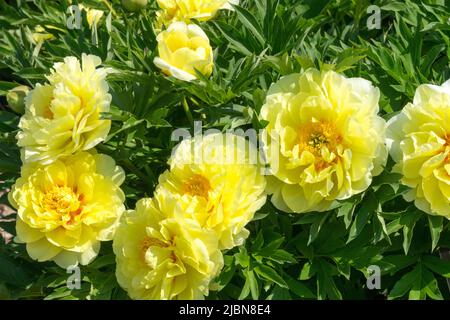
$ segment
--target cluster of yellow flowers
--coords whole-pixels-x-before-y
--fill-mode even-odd
[[[160,176],[159,183],[152,199],[143,199],[138,202],[135,210],[127,213],[117,231],[113,245],[116,256],[117,269],[116,274],[119,284],[126,289],[132,299],[198,299],[208,294],[209,285],[223,267],[222,249],[228,249],[241,244],[249,234],[244,226],[253,219],[254,214],[265,202],[265,180],[256,164],[251,163],[249,156],[256,153],[256,149],[243,138],[232,134],[215,134],[183,140],[169,161],[170,169]]]
[[[261,173],[257,148],[242,136],[218,133],[184,139],[175,149],[168,163],[170,168],[161,175],[153,197],[139,200],[134,210],[124,210],[125,197],[120,187],[126,177],[124,172],[111,157],[97,153],[94,148],[106,138],[112,123],[101,115],[110,109],[111,97],[106,79],[109,69],[100,67],[100,57],[82,54],[81,63],[76,57],[66,57],[62,63],[55,63],[45,84],[39,84],[25,96],[25,112],[20,121],[17,137],[23,163],[21,174],[9,194],[10,203],[18,210],[16,241],[24,243],[30,256],[37,261],[53,261],[62,267],[90,263],[98,254],[101,241],[113,240],[117,280],[133,299],[201,299],[206,295],[223,265],[222,251],[242,244],[249,234],[246,226],[265,202],[268,193],[274,206],[283,211],[299,213],[330,210],[335,202],[365,191],[370,186],[373,177],[381,173],[389,152],[397,164],[393,169],[403,175],[402,183],[411,188],[404,198],[428,214],[450,217],[450,80],[441,86],[423,85],[418,88],[413,102],[386,123],[379,115],[379,90],[363,78],[347,78],[335,72],[310,69],[302,73],[285,76],[271,86],[259,116],[268,123],[262,135],[263,150],[272,174],[266,178]],[[197,71],[208,77],[213,70],[213,54],[208,38],[199,26],[189,23],[193,18],[202,21],[213,18],[219,9],[228,8],[237,1],[219,0],[157,0],[161,10],[158,15],[161,24],[168,27],[157,36],[159,55],[154,62],[164,73],[186,81],[197,79]]]
[[[63,62],[55,64],[46,84],[39,84],[25,97],[25,112],[20,121],[17,137],[23,163],[21,174],[9,194],[9,200],[17,210],[18,215],[16,227],[17,234],[16,241],[26,243],[26,249],[32,258],[39,261],[52,260],[62,267],[91,262],[98,254],[101,241],[111,241],[124,209],[124,195],[120,188],[125,176],[123,170],[117,166],[111,157],[97,153],[93,148],[99,143],[104,140],[110,129],[110,120],[101,119],[101,113],[109,110],[111,98],[105,78],[109,70],[97,67],[102,62],[98,57],[83,54],[81,63],[76,57],[66,57]]]
[[[157,0],[158,4],[161,9],[158,14],[157,30],[167,26],[167,29],[159,33],[157,37],[159,56],[155,58],[154,63],[159,68],[166,74],[184,81],[191,81],[198,78],[197,72],[207,77],[212,74],[213,66],[213,51],[208,38],[204,31],[197,25],[189,23],[193,20],[206,21],[214,17],[220,9],[232,9],[231,4],[238,4],[240,1],[232,0]]]
[[[382,172],[388,152],[397,163],[393,171],[403,174],[402,183],[412,189],[403,196],[408,201],[415,201],[415,205],[426,213],[443,216],[450,219],[450,90],[450,79],[441,86],[431,85],[420,85],[412,102],[386,123],[378,114],[379,89],[373,87],[369,81],[358,78],[346,78],[332,71],[321,72],[311,69],[303,73],[286,76],[271,86],[264,105],[261,110],[261,118],[269,122],[262,137],[265,149],[273,174],[267,178],[267,192],[272,195],[271,201],[280,210],[297,213],[329,210],[335,200],[343,200],[366,190],[371,183],[372,177]]]

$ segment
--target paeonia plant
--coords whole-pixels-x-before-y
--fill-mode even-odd
[[[448,280],[450,276],[450,48],[449,10],[444,1],[316,1],[273,0],[37,1],[0,1],[0,234],[0,299],[133,299],[137,300],[270,299],[450,299]]]

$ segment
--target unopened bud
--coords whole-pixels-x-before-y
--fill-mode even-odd
[[[127,11],[134,12],[140,11],[142,9],[147,5],[148,1],[149,0],[122,0],[122,4],[123,6]]]
[[[25,109],[25,98],[28,93],[30,90],[30,88],[26,86],[22,85],[9,90],[9,91],[6,96],[7,101],[10,108],[14,111],[18,113],[23,114]]]

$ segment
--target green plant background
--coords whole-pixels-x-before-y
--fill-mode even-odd
[[[119,0],[111,1],[114,13],[110,13],[104,1],[82,1],[85,5],[103,10],[105,14],[97,27],[98,44],[93,46],[93,37],[83,13],[82,30],[69,30],[66,26],[67,1],[0,1],[0,172],[1,189],[8,189],[19,175],[20,160],[15,138],[19,116],[8,108],[5,97],[8,90],[19,84],[31,86],[43,81],[52,64],[69,55],[80,57],[83,52],[100,56],[106,65],[119,70],[108,78],[113,98],[111,114],[113,126],[106,142],[97,148],[100,152],[112,155],[126,171],[127,178],[123,188],[127,196],[126,205],[132,209],[137,199],[152,195],[158,177],[167,167],[166,162],[174,145],[168,138],[175,128],[192,128],[194,120],[203,121],[205,128],[232,129],[237,127],[261,129],[265,124],[257,120],[269,85],[284,75],[312,67],[337,70],[348,76],[367,78],[381,89],[380,113],[387,120],[413,98],[416,87],[422,83],[441,84],[450,77],[450,0],[405,1],[331,0],[243,0],[234,12],[222,11],[214,20],[201,24],[215,49],[215,68],[212,78],[188,83],[164,77],[152,62],[157,53],[153,23],[157,6],[153,0],[141,13],[124,13]],[[390,159],[385,172],[376,178],[366,192],[339,204],[330,212],[289,215],[278,211],[268,202],[249,225],[251,234],[244,246],[225,252],[225,266],[209,299],[450,299],[446,278],[450,278],[450,262],[439,257],[450,245],[449,223],[445,219],[426,215],[401,198],[406,189],[399,184],[399,176],[390,172],[393,164]],[[81,269],[82,285],[80,291],[66,288],[67,272],[52,263],[36,263],[27,256],[24,246],[12,242],[5,244],[0,240],[0,298],[20,299],[124,299],[128,296],[116,283],[114,257],[110,243],[103,243],[100,255],[93,263]],[[369,265],[379,265],[382,274],[380,290],[369,290],[365,284]],[[366,10],[371,3],[381,7],[381,30],[368,30],[366,23],[370,15]],[[36,25],[41,25],[56,38],[37,48],[30,37]],[[0,222],[0,227],[14,234],[14,222]],[[0,199],[0,203],[8,204],[5,193]]]

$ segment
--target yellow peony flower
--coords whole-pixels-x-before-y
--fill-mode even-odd
[[[229,249],[237,245],[241,245],[250,233],[244,226],[253,219],[255,212],[263,206],[266,200],[265,189],[265,178],[261,175],[257,164],[257,150],[253,147],[242,137],[230,134],[211,134],[200,139],[200,136],[184,140],[177,148],[169,162],[170,169],[161,175],[156,193],[161,194],[165,197],[167,193],[175,194],[187,209],[185,211],[186,216],[197,221],[202,227],[214,230],[220,241],[219,245],[220,249]]]
[[[76,57],[68,57],[64,59],[64,63],[56,63],[50,75],[46,77],[50,84],[38,85],[27,96],[25,113],[21,119],[19,125],[21,131],[17,134],[18,144],[22,149],[22,159],[23,163],[38,162],[42,164],[49,164],[58,158],[72,154],[78,151],[87,150],[92,148],[104,140],[110,129],[111,120],[101,120],[101,112],[107,112],[110,108],[111,96],[108,92],[108,85],[105,79],[108,70],[103,68],[95,69],[101,62],[99,57],[82,54],[82,67]]]
[[[183,22],[175,22],[168,29],[162,32],[157,36],[159,56],[154,59],[154,64],[166,74],[184,81],[191,81],[197,78],[195,69],[207,77],[211,75],[213,67],[213,52],[208,38],[201,28],[193,24],[187,25]]]
[[[165,25],[167,26],[176,21],[181,21],[189,23],[193,19],[201,21],[206,21],[212,19],[220,9],[232,9],[232,4],[236,5],[239,4],[239,0],[157,0],[159,6],[162,10],[157,14],[158,18],[158,25]]]
[[[412,189],[403,197],[408,201],[415,201],[415,205],[420,209],[430,214],[443,216],[450,219],[450,124],[449,120],[450,112],[450,79],[441,86],[431,85],[422,85],[417,88],[413,103],[409,103],[399,114],[390,119],[388,123],[387,138],[391,156],[397,163],[393,169],[403,175],[402,183]]]
[[[285,77],[271,86],[264,105],[261,110],[261,117],[269,122],[262,137],[273,175],[268,178],[268,192],[273,194],[272,202],[278,209],[290,212],[324,211],[329,209],[333,201],[346,199],[367,189],[371,182],[373,176],[380,173],[388,155],[384,143],[385,121],[377,115],[378,111],[379,90],[373,87],[369,81],[359,78],[347,78],[332,71],[321,72],[311,69],[302,74],[293,74]]]
[[[51,260],[63,268],[79,263],[85,265],[91,262],[98,254],[100,247],[100,241],[111,241],[124,209],[124,195],[119,187],[125,176],[123,170],[117,166],[112,158],[105,155],[81,152],[48,165],[26,164],[22,167],[22,173],[9,194],[10,203],[17,209],[18,218],[16,224],[17,237],[16,241],[20,243],[26,243],[26,249],[31,258],[40,262]]]
[[[213,231],[203,229],[193,220],[183,218],[184,207],[173,197],[164,198],[157,196],[153,199],[141,199],[136,205],[136,210],[128,212],[124,215],[113,242],[113,246],[117,264],[116,275],[118,282],[128,293],[132,299],[151,300],[184,299],[201,299],[208,294],[210,281],[219,273],[223,265],[222,255],[217,246],[217,238]]]

